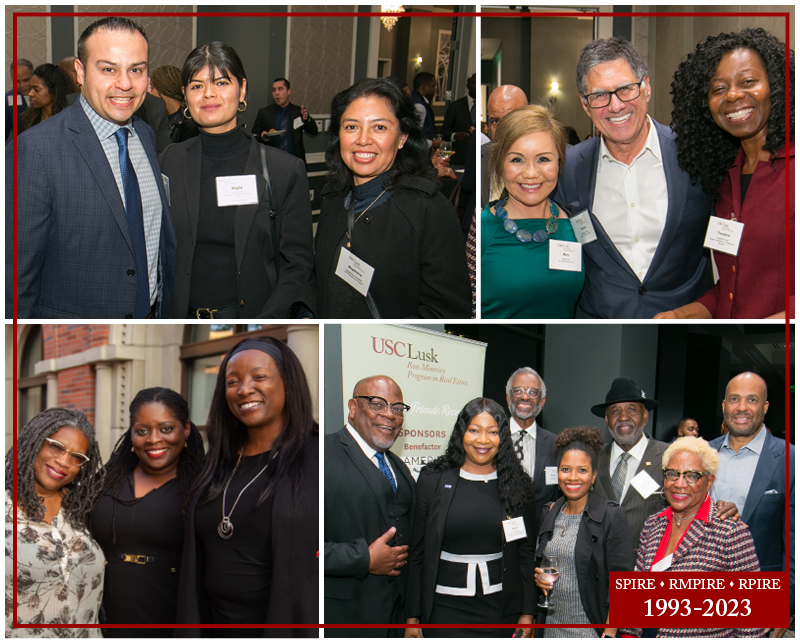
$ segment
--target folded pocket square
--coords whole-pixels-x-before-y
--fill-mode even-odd
[[[778,495],[779,493],[777,490],[773,489],[769,489],[763,494],[766,495]]]

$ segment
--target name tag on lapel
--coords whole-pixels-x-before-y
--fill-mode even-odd
[[[251,175],[231,176],[221,176],[216,178],[217,198],[218,207],[222,207],[257,204],[258,198],[256,180],[256,174]]]
[[[653,478],[645,471],[641,471],[632,479],[631,484],[638,493],[640,494],[642,498],[647,498],[658,491],[659,486]]]
[[[596,240],[597,238],[588,210],[584,210],[576,216],[570,218],[569,221],[572,226],[577,242],[581,244],[587,244]]]
[[[502,524],[505,532],[506,542],[512,542],[512,541],[527,537],[524,520],[521,516],[516,518],[504,520]]]

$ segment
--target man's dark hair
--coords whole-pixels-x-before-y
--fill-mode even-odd
[[[290,83],[287,79],[280,77],[282,78],[277,78],[272,82],[273,86],[275,82],[283,82],[286,86],[287,90],[291,89]]]
[[[427,84],[431,82],[431,80],[435,80],[435,77],[432,73],[423,71],[418,73],[413,80],[413,86],[414,90],[418,90],[420,86]]]
[[[621,59],[627,63],[633,75],[640,80],[649,75],[648,67],[631,42],[623,38],[616,36],[608,39],[594,40],[583,47],[576,69],[576,80],[578,91],[582,96],[587,93],[586,78],[590,70],[597,65]]]
[[[32,75],[33,74],[34,68],[31,61],[27,59],[23,58],[18,58],[15,63],[13,59],[9,67],[10,73],[13,76],[14,67],[17,66],[17,67],[22,66],[28,68]]]
[[[99,19],[88,26],[82,33],[77,43],[78,57],[84,67],[87,63],[86,54],[86,42],[88,38],[98,31],[102,30],[113,31],[120,31],[130,33],[138,32],[145,40],[149,49],[149,40],[143,28],[137,23],[128,18],[116,16],[112,16]]]

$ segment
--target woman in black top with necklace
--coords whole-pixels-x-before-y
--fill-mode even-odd
[[[118,442],[103,470],[104,482],[92,514],[91,524],[93,535],[103,550],[107,561],[103,596],[104,624],[175,624],[180,560],[184,537],[184,521],[188,510],[192,485],[202,466],[204,456],[202,439],[196,427],[190,422],[188,404],[182,396],[170,389],[157,387],[141,390],[130,405],[130,427]],[[173,637],[173,629],[144,628],[106,628],[105,637]],[[130,600],[147,596],[148,600]]]
[[[310,282],[313,264],[311,210],[305,164],[299,159],[257,142],[238,126],[238,113],[246,109],[247,79],[237,52],[219,41],[197,47],[188,55],[180,76],[187,105],[186,111],[200,128],[200,136],[168,147],[159,158],[170,200],[170,211],[178,242],[174,295],[169,317],[173,318],[271,318],[310,317],[315,296]],[[270,179],[269,188],[263,174],[265,166]]]
[[[300,361],[283,342],[266,337],[242,340],[222,359],[208,417],[209,455],[204,469],[197,481],[187,526],[179,600],[179,623],[236,625],[281,623],[294,624],[318,623],[318,427],[312,416],[310,392]],[[284,629],[216,628],[205,630],[206,637],[319,636],[313,628]],[[197,631],[182,629],[181,636],[198,636]]]

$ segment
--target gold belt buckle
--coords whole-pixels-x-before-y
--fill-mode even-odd
[[[121,554],[121,557],[124,562],[128,562],[138,564],[146,564],[146,556],[142,555],[137,555]]]
[[[209,315],[209,319],[214,319],[213,314],[214,312],[218,312],[218,309],[200,308],[196,310],[196,318],[199,319],[203,319],[200,315],[200,313],[204,311],[208,313]]]

